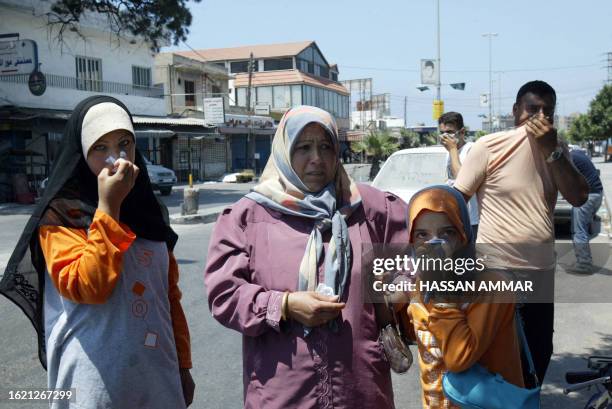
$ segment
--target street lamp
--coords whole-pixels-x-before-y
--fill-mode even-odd
[[[441,65],[440,50],[440,0],[437,0],[437,66],[436,64],[437,70],[437,82],[436,86],[437,90],[437,100],[440,101],[441,99],[441,79],[440,75],[441,71],[440,63]]]
[[[492,118],[492,113],[493,109],[492,102],[493,104],[492,97],[492,38],[498,36],[498,34],[490,32],[488,33],[483,33],[482,36],[484,37],[488,37],[489,43],[489,102],[489,115],[490,121],[489,123],[490,127],[489,132],[493,131],[492,125],[493,126],[491,118]]]

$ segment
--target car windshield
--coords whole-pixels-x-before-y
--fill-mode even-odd
[[[446,153],[442,152],[438,153],[414,153],[395,155],[389,158],[377,176],[374,186],[382,190],[397,189],[417,189],[428,185],[444,183],[446,179]]]

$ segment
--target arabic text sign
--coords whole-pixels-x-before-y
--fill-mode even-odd
[[[204,98],[204,116],[206,120],[210,123],[217,124],[221,124],[225,122],[224,107],[224,102],[222,97],[217,98]]]
[[[11,41],[0,41],[0,75],[15,74],[29,74],[37,69],[38,65],[37,44],[32,40],[13,40]]]

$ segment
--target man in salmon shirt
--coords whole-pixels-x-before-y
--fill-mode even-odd
[[[484,136],[477,141],[468,154],[453,186],[461,192],[466,200],[477,194],[480,217],[477,243],[489,259],[488,266],[510,272],[527,272],[534,277],[543,276],[551,277],[555,267],[553,214],[558,192],[573,206],[579,207],[587,200],[589,189],[586,181],[573,165],[566,146],[559,140],[553,122],[557,94],[550,85],[542,81],[532,81],[525,84],[519,89],[513,109],[515,124],[513,129]],[[546,302],[522,304],[519,308],[528,342],[535,364],[539,385],[543,380],[552,354],[553,342],[554,303]],[[534,386],[535,380],[524,371],[525,385]]]

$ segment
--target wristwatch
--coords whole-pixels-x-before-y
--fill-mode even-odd
[[[554,151],[546,158],[546,163],[551,163],[561,158],[563,154],[563,146],[559,144],[558,144]]]

